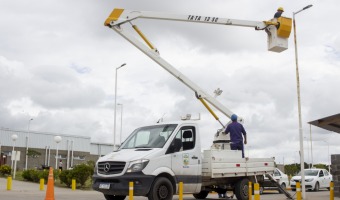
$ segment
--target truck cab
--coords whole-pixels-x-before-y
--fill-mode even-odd
[[[157,199],[166,193],[171,193],[171,195],[177,192],[179,181],[184,183],[183,193],[200,193],[201,187],[202,161],[199,131],[196,123],[188,121],[181,121],[179,122],[154,124],[150,126],[146,126],[136,129],[123,143],[118,150],[100,158],[97,162],[95,172],[93,178],[93,189],[102,192],[107,199],[121,199],[128,195],[129,187],[129,182],[134,182],[134,195],[139,196],[156,196],[151,199]],[[163,193],[150,191],[156,185],[163,185]]]
[[[210,149],[201,151],[201,144],[198,124],[194,121],[187,120],[178,122],[158,123],[153,125],[141,127],[134,130],[118,149],[99,159],[96,164],[92,185],[93,189],[103,193],[107,200],[123,200],[129,193],[129,183],[133,181],[133,196],[147,196],[149,200],[157,200],[161,199],[172,200],[173,195],[179,194],[179,183],[183,182],[183,194],[193,194],[196,199],[205,199],[211,191],[233,191],[239,200],[248,200],[248,181],[252,182],[263,181],[263,175],[267,173],[273,173],[274,169],[274,158],[242,158],[242,151],[234,150],[230,150],[229,145],[218,145],[214,144]]]

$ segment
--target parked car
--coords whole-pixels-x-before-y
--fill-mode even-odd
[[[312,190],[317,191],[321,188],[327,188],[329,191],[330,183],[332,180],[332,176],[327,170],[323,169],[319,169],[313,168],[315,169],[306,169],[304,170],[305,180],[305,186],[306,190]],[[293,191],[297,190],[296,189],[296,182],[301,182],[301,172],[298,172],[300,173],[296,176],[293,176],[290,181],[290,184]]]
[[[280,170],[277,167],[274,171],[274,172],[272,175],[273,177],[281,187],[282,188],[285,190],[289,183],[288,176]],[[264,193],[263,192],[263,190],[268,190],[266,189],[273,190],[278,190],[280,194],[281,193],[282,193],[274,183],[266,177],[265,177],[263,182],[260,186],[260,194]]]

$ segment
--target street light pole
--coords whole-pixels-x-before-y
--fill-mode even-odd
[[[114,145],[113,148],[115,151],[116,141],[116,113],[117,101],[116,103],[117,99],[117,73],[118,69],[119,69],[126,65],[126,63],[124,63],[118,67],[116,67],[115,72],[115,93],[114,108],[114,136],[113,140],[114,138],[113,145]]]
[[[311,5],[309,5],[296,12],[293,12],[293,21],[294,35],[295,55],[296,70],[297,90],[298,107],[299,125],[299,130],[300,150],[300,165],[301,175],[302,191],[302,195],[303,199],[306,199],[305,183],[304,166],[304,162],[303,135],[302,125],[301,110],[300,90],[299,70],[298,65],[298,56],[297,45],[296,30],[296,26],[295,15],[313,6]]]
[[[119,106],[120,104],[121,108],[121,118],[120,133],[120,145],[122,142],[122,134],[123,120],[123,104],[118,103]]]
[[[58,156],[58,145],[62,140],[63,139],[59,136],[55,136],[54,139],[54,141],[58,144],[56,146],[56,150],[55,165],[55,169],[58,169],[58,162],[57,164]]]
[[[29,121],[28,119],[28,133],[26,137],[26,149],[25,164],[25,170],[27,170],[28,160],[28,147],[29,143],[30,129],[30,123],[33,119],[32,117]]]

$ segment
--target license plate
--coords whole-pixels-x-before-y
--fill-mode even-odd
[[[101,183],[99,186],[100,189],[110,189],[110,183]]]

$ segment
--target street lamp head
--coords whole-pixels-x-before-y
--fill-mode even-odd
[[[18,137],[19,136],[15,134],[14,133],[11,137],[13,141],[16,141]]]
[[[61,136],[55,136],[54,139],[55,142],[58,143],[62,141],[62,140]]]
[[[303,8],[303,10],[305,10],[313,6],[312,4],[309,5]]]
[[[116,67],[116,71],[117,70],[121,68],[127,64],[125,63],[124,63],[118,67]]]
[[[311,3],[310,5],[306,6],[300,10],[296,12],[293,12],[293,19],[295,15],[313,6],[312,5]]]

